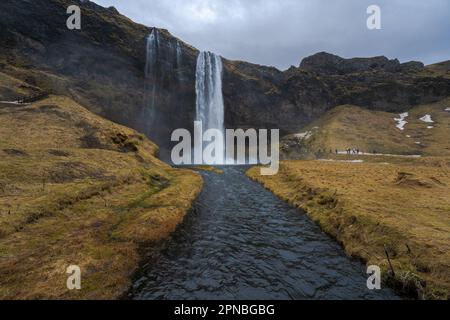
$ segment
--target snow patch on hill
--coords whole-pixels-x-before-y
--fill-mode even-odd
[[[397,123],[396,127],[398,128],[398,129],[403,131],[405,129],[405,125],[408,123],[405,119],[410,115],[408,114],[410,113],[406,112],[399,115],[400,118],[394,118],[394,119]]]
[[[394,157],[413,158],[420,158],[423,156],[419,155],[406,155],[396,154],[378,153],[374,153],[360,152],[360,153],[356,155],[367,156],[381,156]],[[340,155],[348,155],[347,151],[340,151],[338,150],[337,154]],[[415,142],[419,144],[421,143],[419,142]]]
[[[419,119],[422,121],[426,123],[434,123],[434,122],[431,117],[432,116],[428,114]]]
[[[335,162],[352,163],[362,163],[365,161],[363,160],[342,160],[326,159],[318,159],[318,161],[329,162]]]
[[[310,138],[312,136],[312,132],[310,131],[305,132],[296,134],[294,134],[294,137],[302,140],[306,140]]]
[[[1,104],[5,104],[16,105],[22,105],[25,104],[20,101],[0,101]]]

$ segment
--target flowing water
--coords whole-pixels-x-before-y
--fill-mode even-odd
[[[144,127],[143,131],[148,132],[147,130],[153,126],[155,115],[155,106],[156,100],[158,79],[157,68],[158,63],[160,42],[158,29],[154,28],[148,36],[146,44],[146,54],[145,77],[144,104],[142,113],[140,117]]]
[[[222,62],[220,56],[209,52],[201,52],[198,57],[197,63],[196,74],[196,114],[197,121],[202,121],[204,130],[213,129],[223,130],[224,126],[224,107],[222,91]]]
[[[134,284],[129,297],[135,299],[322,299],[396,299],[395,295],[388,290],[374,291],[367,290],[365,269],[361,263],[347,257],[340,246],[332,239],[326,235],[303,213],[291,207],[258,184],[248,179],[241,167],[227,167],[224,174],[203,171],[204,189],[196,202],[195,207],[172,237],[158,247],[153,249]]]
[[[202,121],[203,131],[211,129],[219,130],[223,136],[224,130],[224,106],[222,90],[222,71],[223,69],[221,57],[211,52],[202,52],[198,55],[196,70],[196,83],[195,87],[196,91],[196,121]],[[203,146],[200,145],[196,147],[202,149],[193,151],[195,152],[202,152]],[[224,146],[222,142],[221,150],[224,150]]]
[[[183,80],[182,65],[182,48],[179,40],[176,40],[176,68],[177,80],[181,82]]]
[[[176,67],[177,69],[181,68],[182,64],[182,50],[181,45],[179,40],[176,40]]]
[[[130,298],[137,299],[356,299],[397,298],[389,290],[371,291],[367,289],[365,272],[362,264],[347,257],[340,246],[325,234],[303,213],[291,207],[258,184],[248,179],[241,167],[226,167],[223,174],[203,171],[204,187],[192,211],[170,239],[149,250],[146,261],[130,292]],[[204,131],[211,129],[224,130],[224,106],[222,92],[222,61],[218,55],[208,52],[201,52],[198,57],[196,71],[196,120],[202,122]],[[154,72],[159,46],[158,33],[155,28],[148,38],[146,76],[150,79]],[[180,63],[181,52],[178,42],[176,47],[177,69]]]
[[[158,61],[158,52],[160,44],[159,37],[159,33],[158,29],[154,28],[151,32],[147,38],[146,49],[146,54],[145,77],[147,78],[151,78],[155,77],[156,68]]]

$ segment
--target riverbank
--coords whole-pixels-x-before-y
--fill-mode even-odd
[[[91,113],[67,97],[51,96],[28,105],[0,104],[0,188],[0,299],[118,299],[129,289],[132,277],[141,259],[139,250],[147,245],[167,238],[173,233],[191,207],[202,187],[202,177],[191,170],[174,169],[156,158],[157,146],[136,131],[113,123]],[[69,275],[66,271],[71,264],[81,268],[81,290],[69,290],[65,284]]]
[[[246,168],[237,166],[217,167],[221,173],[209,170],[201,171],[205,187],[195,202],[194,207],[171,238],[151,253],[145,264],[141,266],[130,293],[127,297],[131,299],[170,300],[208,300],[212,299],[239,300],[276,300],[333,299],[356,300],[395,299],[399,298],[389,290],[373,291],[367,289],[365,268],[358,260],[347,257],[343,249],[306,216],[245,176]]]
[[[281,163],[279,174],[274,176],[261,176],[257,167],[250,169],[246,174],[251,178],[261,183],[278,196],[296,207],[302,208],[326,232],[341,242],[348,255],[359,258],[371,265],[378,265],[382,268],[384,283],[406,295],[418,298],[433,299],[448,299],[450,290],[450,200],[449,196],[450,176],[449,160],[445,158],[431,158],[429,159],[396,159],[384,160],[389,162],[370,163],[321,161],[285,161]],[[389,254],[395,276],[392,273],[385,251]]]

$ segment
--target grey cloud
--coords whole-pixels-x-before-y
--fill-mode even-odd
[[[419,60],[427,64],[450,59],[450,2],[446,0],[413,1],[407,0],[268,0],[94,0],[104,6],[114,6],[122,13],[137,22],[167,29],[176,36],[200,49],[216,52],[227,58],[274,66],[284,69],[292,65],[298,65],[303,57],[321,51],[325,51],[347,57],[385,55],[391,58],[398,58],[402,61]],[[366,8],[372,4],[380,5],[382,12],[382,30],[369,31],[366,27]]]

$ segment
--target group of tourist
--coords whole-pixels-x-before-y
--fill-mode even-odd
[[[358,148],[347,148],[346,151],[347,155],[353,155],[351,154],[358,155],[360,154],[360,149]],[[336,150],[336,154],[338,154],[338,150]]]
[[[364,155],[364,152],[358,148],[346,148],[345,151],[347,155]],[[318,149],[317,153],[315,154],[319,155],[323,155],[322,156],[326,153],[326,150]],[[343,154],[340,150],[336,149],[335,150],[334,152],[336,155]],[[374,150],[373,149],[372,154],[376,155],[378,151]],[[332,154],[333,152],[332,148],[331,150],[330,148],[329,153]]]

